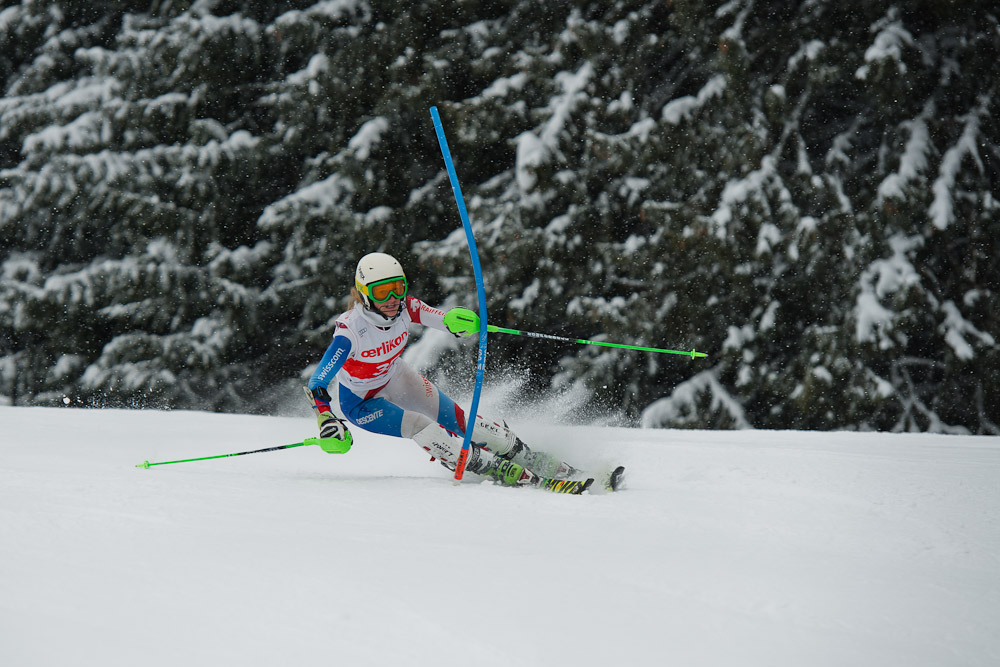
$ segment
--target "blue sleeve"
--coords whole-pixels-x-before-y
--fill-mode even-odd
[[[349,338],[343,335],[335,335],[309,382],[308,387],[311,391],[319,388],[326,389],[347,360],[351,350],[352,346]]]

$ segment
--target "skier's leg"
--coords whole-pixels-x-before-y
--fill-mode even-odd
[[[351,423],[371,432],[397,437],[413,439],[415,434],[429,425],[434,424],[433,420],[421,413],[404,407],[389,399],[381,393],[375,397],[367,398],[360,397],[341,385],[339,397],[341,410]]]
[[[464,436],[466,425],[466,413],[432,383],[405,363],[401,361],[393,378],[380,393],[405,409],[418,412],[437,422],[450,431]]]
[[[341,410],[350,422],[368,431],[396,437],[411,438],[434,458],[439,459],[445,467],[454,470],[462,447],[464,438],[449,431],[425,415],[415,410],[405,409],[381,395],[370,398],[361,398],[345,387],[341,387],[340,396]],[[491,452],[478,446],[472,446],[466,468],[471,472],[494,478],[506,484],[515,485],[537,481],[537,477],[523,467],[496,456]],[[397,383],[395,396],[403,396]],[[409,404],[414,405],[412,399]]]
[[[433,457],[441,459],[444,464],[453,469],[467,428],[465,412],[433,383],[402,362],[392,379],[378,394],[405,411],[398,424],[402,437],[412,438]],[[471,440],[499,458],[509,460],[534,474],[559,479],[568,479],[580,471],[545,452],[533,451],[502,421],[492,420],[477,414]],[[457,435],[457,443],[443,440],[437,430],[426,428],[434,419],[447,433]],[[491,470],[496,467],[484,457],[483,470]],[[415,434],[426,430],[421,441]],[[478,472],[473,465],[470,470]]]
[[[538,484],[539,477],[523,466],[496,455],[488,449],[472,444],[466,464],[466,471],[485,476],[496,480],[502,484],[512,486]],[[440,459],[445,466],[453,471],[465,438],[452,433],[438,423],[429,423],[426,427],[413,435],[413,439],[423,448],[434,456]]]
[[[543,451],[534,450],[521,440],[505,421],[496,421],[477,414],[471,440],[483,446],[497,456],[515,463],[541,476],[558,479],[566,479],[582,475],[581,471],[558,458]],[[453,403],[449,397],[441,392],[440,397],[442,405]],[[464,438],[464,427],[461,432]]]
[[[465,438],[448,430],[417,410],[405,409],[381,395],[370,398],[359,397],[342,385],[339,398],[341,410],[351,423],[371,432],[397,437],[410,438],[450,470],[454,470]],[[511,486],[538,485],[542,477],[520,463],[498,455],[483,446],[472,445],[466,465],[466,471],[492,478],[502,484]],[[498,424],[492,432],[493,437],[502,432]]]
[[[547,453],[529,448],[504,421],[495,421],[477,413],[471,441],[480,444],[498,457],[511,461],[541,476],[559,479],[567,479],[583,472]],[[454,403],[446,394],[438,391],[442,414],[464,414]],[[465,424],[463,423],[460,430],[444,425],[450,430],[464,436]]]
[[[401,407],[382,397],[364,398],[356,395],[352,391],[341,385],[339,393],[340,408],[345,417],[353,424],[365,430],[375,433],[397,437],[403,437],[403,426],[405,421],[405,411]]]
[[[435,420],[448,431],[464,437],[467,426],[465,411],[434,384],[402,362],[394,377],[380,394],[404,408],[419,412]],[[504,422],[498,422],[477,415],[471,440],[486,447],[496,455],[511,458],[516,454],[519,441],[514,433],[510,431]]]

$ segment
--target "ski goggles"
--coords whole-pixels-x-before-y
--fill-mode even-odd
[[[376,303],[382,303],[386,301],[391,297],[399,299],[404,299],[407,293],[408,287],[406,277],[404,276],[381,280],[373,283],[366,286],[359,283],[357,285],[359,291],[366,295]]]

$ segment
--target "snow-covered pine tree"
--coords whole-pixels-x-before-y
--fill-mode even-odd
[[[493,339],[491,364],[524,369],[561,387],[582,385],[651,426],[734,426],[997,431],[998,272],[996,73],[1000,33],[993,3],[716,0],[590,2],[270,2],[64,3],[53,1],[16,4],[0,12],[0,77],[0,391],[21,401],[52,402],[62,395],[236,410],[308,370],[343,305],[357,255],[380,248],[401,256],[420,295],[434,302],[474,305],[467,253],[427,113],[430,104],[441,107],[479,241],[494,322],[526,329],[708,351],[711,357],[696,363],[632,352]]]
[[[513,12],[491,24],[478,68],[485,83],[475,94],[450,107],[460,120],[453,152],[468,163],[473,177],[482,172],[479,182],[461,176],[474,197],[467,196],[484,266],[491,323],[580,337],[615,331],[638,343],[633,325],[620,326],[624,314],[617,302],[625,287],[604,272],[617,272],[617,261],[599,257],[602,245],[627,239],[639,221],[622,210],[623,205],[638,210],[643,182],[629,173],[630,156],[605,149],[602,137],[608,132],[627,132],[634,109],[633,97],[648,85],[641,75],[647,63],[661,59],[660,33],[667,28],[663,5],[647,3],[637,9],[593,5],[584,9],[569,4],[537,6],[519,2]],[[495,338],[492,345],[501,357],[521,369],[532,366],[536,375],[546,378],[560,365],[580,358],[591,373],[617,357],[619,353]],[[455,235],[440,243],[422,243],[417,249],[424,259],[458,271],[468,263],[462,236]],[[557,385],[571,385],[580,374],[569,368],[557,378]],[[465,305],[472,305],[468,285],[460,285],[466,292]]]
[[[750,84],[747,107],[726,112],[731,133],[761,136],[764,152],[738,151],[741,170],[726,177],[703,228],[732,246],[740,261],[727,267],[727,283],[749,275],[753,281],[736,292],[749,308],[730,309],[723,359],[707,376],[697,376],[645,411],[645,424],[712,424],[712,414],[728,413],[728,419],[769,427],[922,429],[996,432],[996,408],[989,403],[997,361],[994,281],[980,268],[997,266],[984,257],[980,231],[996,226],[995,189],[996,126],[984,123],[997,83],[983,59],[996,58],[999,44],[994,30],[978,31],[976,18],[997,24],[985,6],[949,9],[942,6],[903,9],[891,3],[869,3],[862,7],[805,3],[775,26],[748,4],[727,3],[736,20],[720,37],[721,65],[745,52],[761,64],[735,67]],[[954,200],[962,200],[963,214],[952,215]],[[779,37],[794,26],[794,40]],[[925,21],[929,9],[937,21]]]
[[[986,115],[995,80],[976,76],[996,50],[996,32],[975,27],[977,17],[996,24],[985,6],[896,8],[893,3],[780,5],[738,1],[677,3],[670,12],[652,2],[548,12],[562,28],[515,54],[520,72],[502,71],[479,95],[463,101],[464,136],[489,136],[495,117],[512,119],[514,164],[478,184],[472,206],[491,289],[491,316],[546,330],[664,344],[714,350],[711,368],[690,378],[691,369],[670,359],[590,348],[555,353],[557,385],[584,381],[627,409],[639,409],[667,392],[643,414],[646,425],[944,428],[956,423],[991,433],[998,417],[989,404],[990,372],[970,380],[967,363],[976,353],[995,363],[996,343],[974,305],[995,295],[984,273],[949,299],[937,295],[946,277],[917,281],[918,271],[904,268],[906,287],[928,282],[917,302],[883,303],[896,288],[883,274],[929,248],[924,240],[897,252],[898,240],[940,234],[956,172],[970,180],[963,201],[982,200],[958,244],[992,221],[996,134]],[[956,99],[952,89],[971,87],[964,109],[937,121],[954,135],[935,184],[916,181],[899,139],[931,98]],[[898,177],[938,195],[892,225],[882,207],[893,179],[878,193],[894,164],[904,164]],[[419,246],[425,258],[463,257],[461,238]],[[863,334],[859,321],[900,334],[893,353]],[[979,398],[975,405],[933,392],[947,376]],[[972,150],[974,136],[986,150]],[[968,61],[968,74],[953,67]]]
[[[236,266],[233,260],[258,261],[270,252],[246,220],[248,211],[261,210],[273,181],[263,172],[264,154],[260,140],[245,129],[243,102],[253,101],[256,73],[270,61],[262,46],[263,26],[238,15],[222,18],[194,10],[173,17],[121,14],[113,41],[103,31],[109,16],[96,16],[96,24],[80,27],[53,2],[49,37],[10,85],[0,105],[0,135],[19,144],[18,161],[0,172],[0,223],[10,252],[4,259],[2,296],[6,345],[4,381],[30,400],[49,403],[65,394],[85,403],[240,406],[232,392],[253,381],[241,359],[257,345],[259,276],[251,265]],[[40,359],[47,373],[22,372],[24,358]]]

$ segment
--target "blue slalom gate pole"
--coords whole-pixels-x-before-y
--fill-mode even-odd
[[[474,273],[478,298],[480,320],[485,324],[488,321],[484,285],[477,247],[458,178],[456,173],[439,114],[435,105],[430,110],[440,147],[446,166],[468,242]],[[472,433],[474,428],[484,377],[487,346],[487,326],[481,326],[479,334],[479,348],[477,364],[475,386],[462,449],[457,462],[454,476],[456,485],[461,481],[470,450]]]

